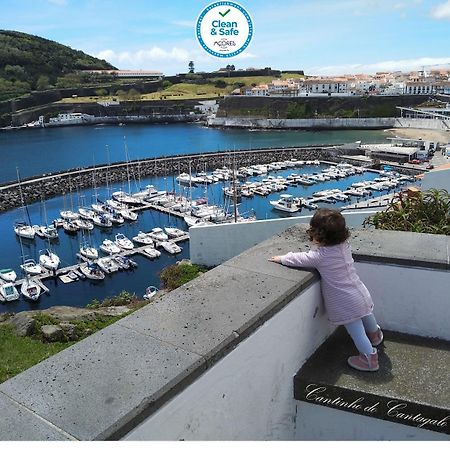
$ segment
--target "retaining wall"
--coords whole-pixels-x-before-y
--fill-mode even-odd
[[[395,118],[358,118],[314,119],[266,119],[235,117],[217,117],[208,119],[207,123],[209,126],[224,127],[247,128],[289,129],[384,129],[394,127]]]

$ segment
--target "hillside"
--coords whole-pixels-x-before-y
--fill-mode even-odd
[[[32,90],[43,90],[53,86],[60,87],[69,87],[78,86],[91,81],[88,76],[73,73],[78,70],[89,69],[114,69],[114,67],[104,60],[100,60],[84,53],[50,40],[20,32],[0,30],[0,100],[16,97]]]

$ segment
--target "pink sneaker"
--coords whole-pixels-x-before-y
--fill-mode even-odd
[[[375,348],[374,353],[368,355],[364,354],[360,354],[356,356],[349,357],[347,361],[349,365],[353,368],[357,370],[364,371],[376,371],[379,369],[378,358],[378,354]]]
[[[383,335],[382,331],[380,327],[378,327],[378,329],[374,332],[368,332],[366,333],[372,345],[372,346],[376,346],[380,344],[383,340]]]

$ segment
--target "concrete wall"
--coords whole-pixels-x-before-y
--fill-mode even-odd
[[[296,434],[295,409],[292,390],[293,374],[332,330],[324,314],[317,273],[293,269],[266,261],[269,256],[295,249],[306,250],[310,247],[305,225],[297,225],[250,249],[123,319],[31,368],[0,385],[1,426],[0,440],[33,440],[44,439],[95,440],[124,438],[131,440],[192,439],[275,440],[302,439],[301,434]],[[382,326],[394,330],[450,339],[448,297],[450,288],[449,259],[450,237],[374,230],[354,230],[352,234],[353,251],[359,273],[374,297],[376,314]]]
[[[431,119],[401,118],[396,118],[393,126],[397,128],[407,128],[430,129],[441,130],[446,131],[450,131],[450,120]],[[449,134],[449,142],[450,140],[450,132]]]
[[[325,339],[332,330],[323,312],[319,284],[316,283],[300,295],[229,354],[194,383],[126,436],[125,440],[289,440],[295,439],[296,402],[292,393],[292,377],[301,365]]]
[[[395,118],[358,118],[314,119],[262,119],[239,117],[217,117],[215,118],[210,118],[207,122],[209,126],[245,128],[263,128],[288,129],[292,128],[305,129],[377,129],[391,128],[394,126]]]
[[[253,222],[233,223],[192,227],[189,229],[190,235],[190,258],[193,263],[207,266],[209,267],[218,265],[231,258],[241,253],[247,249],[298,223],[304,223],[308,224],[313,214],[303,216],[275,219],[260,220]],[[348,227],[360,227],[364,219],[375,213],[374,209],[355,212],[351,211],[343,211]]]

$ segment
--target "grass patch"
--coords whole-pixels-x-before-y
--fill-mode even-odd
[[[175,264],[177,265],[172,265],[165,268],[161,271],[160,276],[161,279],[165,288],[169,290],[173,290],[194,279],[203,273],[205,273],[208,269],[202,266],[197,265],[185,264]]]
[[[33,337],[20,337],[15,334],[12,325],[0,325],[0,383],[16,375],[34,365],[40,362],[72,345],[75,342],[53,343],[44,343]]]
[[[107,299],[103,302],[93,301],[90,309],[97,309],[101,306],[119,306],[126,305],[133,309],[118,316],[108,316],[96,313],[96,318],[92,320],[70,320],[71,324],[75,325],[77,340],[50,343],[42,341],[41,326],[46,325],[58,325],[61,321],[41,312],[33,316],[36,321],[35,333],[31,336],[24,337],[16,335],[13,325],[0,324],[0,383],[14,376],[38,363],[63,350],[86,337],[112,324],[150,302],[141,300],[133,294],[124,291],[117,296]]]

